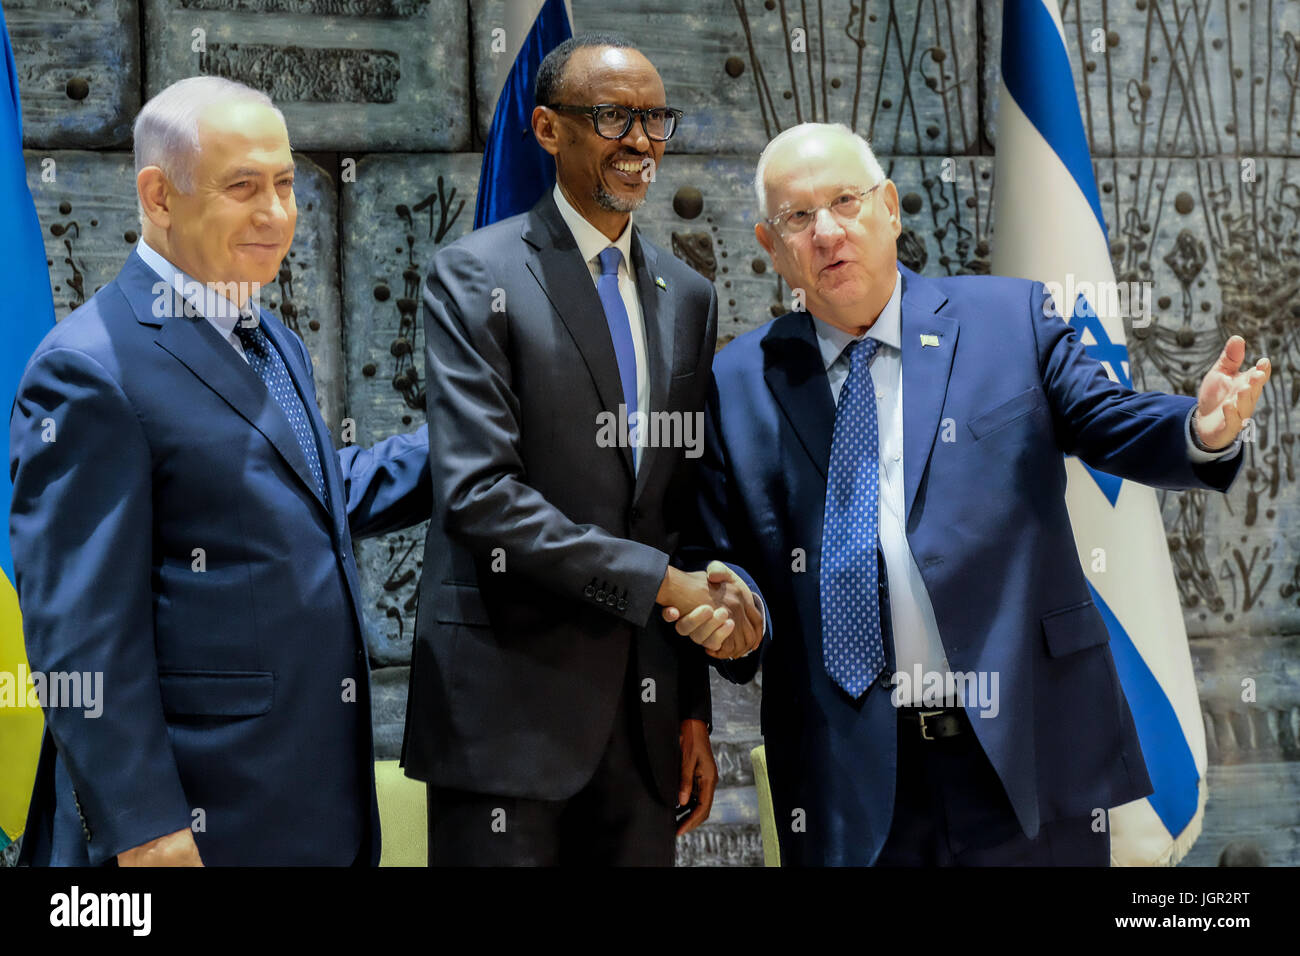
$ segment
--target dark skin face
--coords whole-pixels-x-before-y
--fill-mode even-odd
[[[652,173],[662,159],[665,143],[649,140],[638,117],[621,140],[607,140],[597,134],[589,117],[537,106],[532,115],[533,131],[542,148],[555,157],[558,183],[563,195],[586,219],[613,241],[626,229],[631,210],[644,201]],[[663,82],[650,62],[637,50],[608,47],[588,47],[575,50],[564,70],[558,101],[567,105],[588,106],[609,102],[638,109],[667,106]]]

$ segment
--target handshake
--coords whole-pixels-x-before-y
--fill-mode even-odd
[[[728,660],[745,656],[758,646],[764,634],[764,614],[751,590],[739,576],[721,561],[712,561],[705,571],[685,572],[670,566],[656,597],[656,603],[663,607],[662,614],[665,621],[676,622],[677,632],[704,647],[707,654],[716,659]]]

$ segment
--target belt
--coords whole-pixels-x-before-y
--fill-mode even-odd
[[[927,709],[918,707],[900,707],[898,711],[900,719],[919,729],[920,737],[925,740],[934,740],[959,736],[967,731],[967,721],[962,708]]]

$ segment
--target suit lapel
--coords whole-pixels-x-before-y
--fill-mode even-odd
[[[165,293],[167,305],[161,317],[154,314],[155,288],[162,281],[134,251],[117,279],[139,322],[159,328],[155,341],[254,427],[263,434],[317,500],[324,506],[302,450],[285,415],[254,371],[204,318],[165,314],[174,304],[170,289]],[[291,358],[292,352],[275,328],[276,323],[262,312],[263,326],[283,355],[291,377],[300,394],[307,392]]]
[[[936,313],[948,300],[932,283],[900,266],[903,284],[900,311],[900,341],[902,361],[905,506],[909,515],[934,444],[947,391],[958,335],[957,321]],[[789,313],[775,321],[764,341],[764,376],[768,386],[823,478],[828,474],[834,426],[835,408],[812,319],[808,313]],[[928,343],[937,339],[938,345],[922,344],[922,334]]]
[[[828,472],[835,413],[835,407],[813,324],[815,320],[807,313],[788,313],[775,321],[763,341],[765,381],[807,453],[824,479]]]
[[[649,411],[667,410],[672,377],[675,342],[675,319],[674,300],[656,283],[658,251],[650,244],[641,240],[639,233],[634,233],[632,240],[632,266],[637,285],[646,340],[646,373],[649,379]],[[634,501],[638,498],[645,487],[653,464],[657,462],[660,449],[647,446],[641,449],[642,458],[637,477]]]
[[[901,338],[905,503],[905,514],[909,516],[923,475],[930,459],[946,395],[958,338],[958,323],[950,317],[936,314],[948,299],[933,284],[906,269],[899,268],[904,280],[901,307]]]
[[[624,401],[622,385],[607,321],[587,264],[582,258],[573,237],[555,205],[553,196],[548,192],[527,217],[523,239],[537,250],[527,265],[574,340],[606,410],[617,416],[619,407]],[[632,456],[630,447],[620,447],[619,451],[630,478],[634,476]]]

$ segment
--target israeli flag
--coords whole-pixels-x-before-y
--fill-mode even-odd
[[[1067,459],[1067,499],[1080,559],[1096,603],[1108,625],[1115,664],[1134,717],[1154,791],[1150,797],[1109,810],[1112,865],[1173,865],[1184,857],[1200,833],[1206,798],[1206,747],[1201,714],[1177,589],[1155,491],[1096,471],[1072,457]],[[1056,0],[1004,0],[996,166],[994,273],[1057,283],[1066,293],[1056,305],[1113,379],[1132,388],[1122,319],[1106,291],[1116,289],[1106,230]],[[1071,293],[1082,286],[1092,307]]]
[[[492,30],[491,54],[499,68],[500,91],[484,151],[474,223],[476,229],[513,215],[528,211],[555,182],[555,168],[553,158],[541,148],[531,131],[531,117],[534,107],[533,82],[542,59],[559,44],[572,36],[570,13],[564,0],[507,0],[505,25]]]

